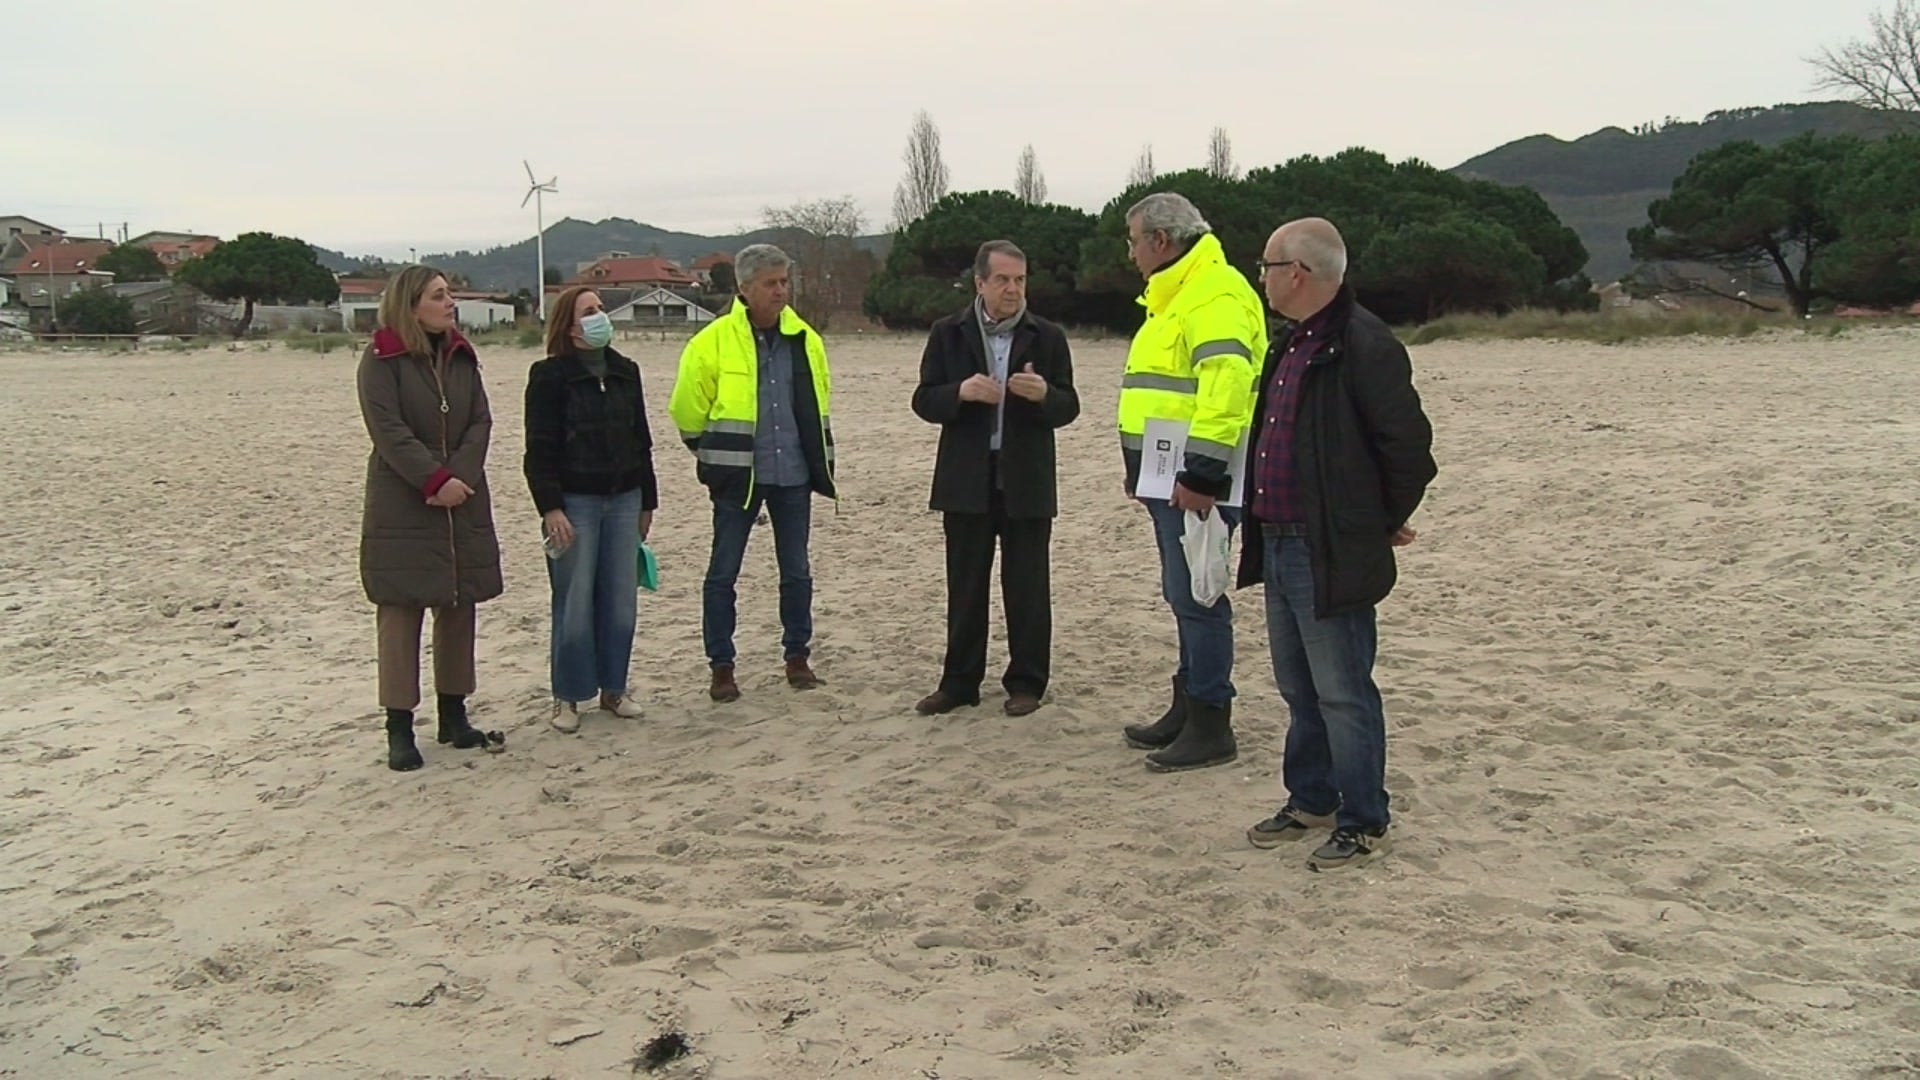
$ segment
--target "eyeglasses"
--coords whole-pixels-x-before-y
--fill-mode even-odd
[[[1309,265],[1299,259],[1291,259],[1275,261],[1269,261],[1262,259],[1256,265],[1261,276],[1265,275],[1268,270],[1282,268],[1288,266],[1298,266],[1304,273],[1312,274],[1313,270]]]

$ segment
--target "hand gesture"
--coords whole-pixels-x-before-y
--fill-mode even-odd
[[[1404,547],[1413,543],[1417,537],[1417,532],[1409,526],[1401,526],[1390,538],[1390,544],[1395,547]]]
[[[996,380],[987,375],[977,374],[970,377],[960,385],[959,397],[962,401],[986,404],[996,404],[1001,401],[1002,391]]]
[[[463,481],[455,477],[447,480],[435,493],[426,500],[429,505],[451,509],[459,506],[474,494],[474,490]]]
[[[1028,362],[1020,372],[1009,376],[1007,387],[1008,391],[1030,402],[1039,403],[1046,397],[1048,386],[1045,380],[1034,372],[1032,363]]]
[[[546,535],[557,552],[563,553],[574,543],[575,534],[570,522],[563,510],[556,509],[548,512],[543,517]],[[647,515],[643,514],[643,525]]]

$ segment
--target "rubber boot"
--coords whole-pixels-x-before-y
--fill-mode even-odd
[[[1231,704],[1216,706],[1190,701],[1187,720],[1178,738],[1166,748],[1147,755],[1146,762],[1149,769],[1160,772],[1185,771],[1230,763],[1237,759],[1237,748],[1231,725]]]
[[[438,698],[438,723],[437,742],[443,744],[451,743],[455,749],[485,748],[488,740],[484,734],[470,726],[467,716],[464,698],[458,695],[440,694]]]
[[[424,762],[415,744],[412,711],[388,709],[386,727],[389,746],[389,769],[396,771],[411,771],[421,768]]]
[[[1138,724],[1128,725],[1123,732],[1128,745],[1137,749],[1154,750],[1170,746],[1177,738],[1186,722],[1189,705],[1184,678],[1175,675],[1172,680],[1172,702],[1161,718],[1149,725]]]

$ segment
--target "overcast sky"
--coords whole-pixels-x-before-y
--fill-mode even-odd
[[[1032,142],[1054,200],[1096,210],[1121,188],[1133,157],[1150,142],[1161,172],[1201,164],[1210,128],[1224,125],[1243,167],[1358,145],[1447,167],[1514,138],[1543,132],[1571,139],[1599,127],[1816,98],[1808,56],[1866,32],[1870,0],[1613,0],[1580,4],[1542,0],[1236,0],[975,0],[736,0],[726,3],[350,0],[329,4],[283,0],[82,0],[31,4],[0,0],[0,214],[21,213],[91,236],[100,221],[224,234],[264,228],[353,253],[481,247],[532,235],[522,157],[559,182],[545,219],[621,216],[683,231],[726,232],[757,223],[762,206],[849,193],[884,227],[914,110],[928,108],[941,129],[953,188],[1010,187],[1019,148]]]

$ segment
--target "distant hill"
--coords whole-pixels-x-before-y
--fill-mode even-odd
[[[731,254],[754,242],[778,242],[778,231],[762,229],[740,235],[718,237],[671,231],[621,218],[590,222],[566,218],[547,227],[544,252],[547,265],[557,267],[565,277],[572,277],[578,265],[617,250],[636,256],[655,255],[674,260],[687,268],[697,258],[717,252]],[[476,288],[511,290],[535,288],[536,241],[530,237],[522,241],[477,252],[421,253],[421,261],[463,276]],[[333,250],[315,247],[320,261],[330,269],[342,273],[359,264],[360,260]],[[884,258],[892,237],[885,235],[859,237],[855,244]]]
[[[1532,188],[1542,196],[1563,221],[1579,233],[1591,256],[1586,272],[1596,281],[1610,281],[1633,269],[1625,232],[1646,222],[1646,205],[1670,193],[1672,183],[1699,153],[1741,138],[1770,146],[1807,132],[1877,138],[1902,130],[1916,130],[1916,120],[1910,114],[1883,112],[1838,101],[1728,110],[1712,113],[1699,122],[1670,121],[1629,131],[1616,127],[1605,128],[1570,142],[1541,134],[1511,142],[1463,163],[1450,170],[1459,175]]]

